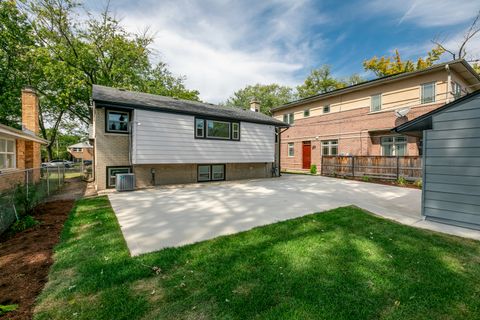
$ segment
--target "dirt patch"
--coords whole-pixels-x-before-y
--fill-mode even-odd
[[[42,223],[34,227],[9,237],[6,235],[0,236],[0,304],[19,304],[18,310],[2,315],[0,319],[31,319],[33,307],[36,298],[43,288],[46,282],[49,269],[53,261],[52,256],[52,250],[59,240],[59,236],[65,221],[74,204],[74,199],[51,201],[37,207],[34,217]]]

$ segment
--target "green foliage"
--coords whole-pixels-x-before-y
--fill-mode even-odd
[[[30,215],[26,215],[19,220],[14,223],[10,228],[11,233],[17,233],[33,227],[40,223]]]
[[[396,181],[398,185],[403,186],[407,184],[407,180],[402,176],[401,176],[396,180],[398,181]]]
[[[423,184],[422,179],[418,179],[420,180],[415,181],[415,186],[419,187],[417,188],[422,188]]]
[[[478,75],[479,73],[480,75],[480,63],[474,63],[473,62],[472,67]]]
[[[317,174],[317,166],[316,164],[312,164],[310,168],[310,173],[313,174]]]
[[[365,175],[362,176],[362,181],[366,182],[370,182],[371,180],[371,178],[369,176]]]
[[[18,305],[16,304],[12,304],[8,305],[0,305],[0,316],[1,316],[9,312],[10,312],[14,311],[18,309]]]
[[[20,215],[24,216],[33,214],[34,209],[37,204],[38,200],[38,193],[37,186],[35,185],[18,184],[15,189],[15,203],[20,206],[17,209]]]
[[[46,285],[36,303],[34,319],[288,319],[478,319],[479,302],[478,293],[480,274],[480,247],[476,241],[413,228],[374,216],[354,207],[345,207],[255,228],[247,231],[179,247],[167,249],[134,257],[130,255],[115,215],[106,196],[79,200],[69,216],[62,233],[60,242],[55,249],[55,260]]]
[[[271,116],[271,108],[277,107],[295,99],[295,96],[292,89],[286,86],[282,86],[278,84],[270,84],[268,85],[256,84],[254,85],[249,85],[244,88],[237,91],[225,102],[225,105],[235,107],[240,107],[244,109],[250,109],[250,102],[254,99],[260,102],[260,112]]]
[[[394,56],[388,57],[383,56],[379,58],[375,56],[372,58],[363,62],[363,66],[365,70],[374,72],[378,77],[424,69],[433,65],[435,61],[439,60],[441,55],[446,51],[438,45],[428,53],[426,58],[419,57],[416,62],[412,60],[402,60],[399,51],[395,50]]]
[[[312,70],[309,76],[307,77],[302,85],[297,86],[297,90],[299,98],[304,98],[318,94],[325,93],[337,89],[345,87],[347,84],[340,80],[335,79],[332,75],[330,66],[324,65],[317,69]]]
[[[30,66],[28,52],[33,43],[32,30],[25,14],[22,14],[17,8],[15,1],[0,1],[0,123],[20,128],[21,105],[20,96],[21,88],[28,83],[28,70]]]

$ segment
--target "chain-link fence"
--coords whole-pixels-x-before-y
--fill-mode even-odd
[[[4,232],[25,210],[25,202],[30,201],[30,203],[38,203],[60,188],[64,183],[65,178],[69,169],[62,167],[46,167],[44,168],[35,168],[23,170],[18,170],[11,172],[6,172],[0,173],[0,234]]]

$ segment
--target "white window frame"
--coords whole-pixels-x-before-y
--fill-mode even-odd
[[[111,109],[112,110],[107,109],[106,112],[106,126],[105,131],[108,133],[123,133],[121,134],[129,133],[129,132],[130,112],[126,111],[117,110]],[[112,113],[123,114],[127,116],[127,121],[122,121],[127,123],[127,129],[125,130],[114,130],[110,129],[110,122],[109,117],[110,113]]]
[[[196,118],[195,121],[195,137],[200,138],[204,138],[205,136],[205,125],[206,127],[205,121],[204,119]],[[201,124],[202,125],[201,130],[202,131],[201,135],[198,134],[199,124]]]
[[[0,171],[11,170],[17,169],[16,168],[16,139],[4,137],[0,137],[0,143],[4,143],[5,151],[0,151],[0,154],[5,155],[5,161],[2,165],[1,163]],[[11,155],[13,156],[12,167],[3,167],[6,165],[7,161],[7,155]],[[9,152],[7,148],[8,144],[8,140],[9,141],[13,142],[13,151]]]
[[[376,94],[371,96],[371,100],[370,111],[373,112],[377,112],[382,110],[382,94],[380,93],[381,94]],[[379,100],[379,104],[378,109],[374,109],[374,97],[378,97]]]
[[[231,122],[218,120],[208,119],[205,122],[205,137],[210,139],[229,140],[231,139]],[[224,137],[212,136],[209,135],[209,122],[213,122],[224,123],[228,125],[228,137]]]
[[[432,82],[430,82],[421,84],[421,95],[420,100],[421,104],[425,104],[434,103],[436,102],[436,82],[434,81]],[[428,85],[433,85],[433,100],[431,101],[426,102],[424,96],[424,87]]]
[[[408,140],[406,136],[400,135],[396,135],[394,136],[384,136],[380,137],[380,141],[381,153],[382,156],[397,156],[397,145],[402,144],[404,144],[405,153],[401,156],[407,156],[408,154]],[[392,145],[392,155],[385,155],[384,149],[384,145]],[[383,142],[384,137],[385,138],[393,138],[391,142]],[[403,138],[406,140],[403,142],[396,142],[399,137]]]
[[[287,144],[287,149],[288,157],[294,157],[294,144],[295,143],[291,142]]]
[[[461,86],[458,82],[454,81],[452,81],[452,88],[451,92],[453,97],[455,100],[461,97],[462,92],[462,88]]]
[[[72,148],[72,151],[75,152],[82,152],[82,148]]]
[[[288,124],[293,124],[294,122],[294,113],[287,113],[289,114],[284,114],[283,117],[283,122],[287,123]]]
[[[321,143],[321,150],[322,156],[334,156],[338,155],[338,140],[336,139],[332,139],[334,140],[322,140]],[[333,146],[334,148],[335,146],[337,151],[335,155],[332,154],[332,152]],[[328,154],[325,154],[323,148],[326,147],[328,148]]]

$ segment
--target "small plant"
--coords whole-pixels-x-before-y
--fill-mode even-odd
[[[39,224],[39,222],[31,216],[29,215],[28,215],[23,217],[12,225],[10,229],[12,233],[17,233],[25,230],[35,226],[35,225]]]
[[[32,185],[27,186],[23,184],[17,184],[15,191],[15,203],[19,205],[19,212],[21,216],[32,215],[35,207],[37,204],[37,191],[36,186]]]
[[[317,174],[317,166],[314,164],[312,164],[310,168],[310,173],[313,174]]]
[[[10,305],[0,305],[0,316],[1,316],[9,312],[15,311],[18,307],[18,305],[16,304],[12,304]]]
[[[365,175],[363,176],[362,177],[362,181],[366,182],[370,182],[371,180],[371,178],[369,176]]]
[[[417,180],[415,182],[415,186],[421,189],[423,185],[422,179]]]
[[[397,180],[397,184],[401,186],[403,186],[407,184],[407,183],[406,179],[402,176],[400,176]]]

